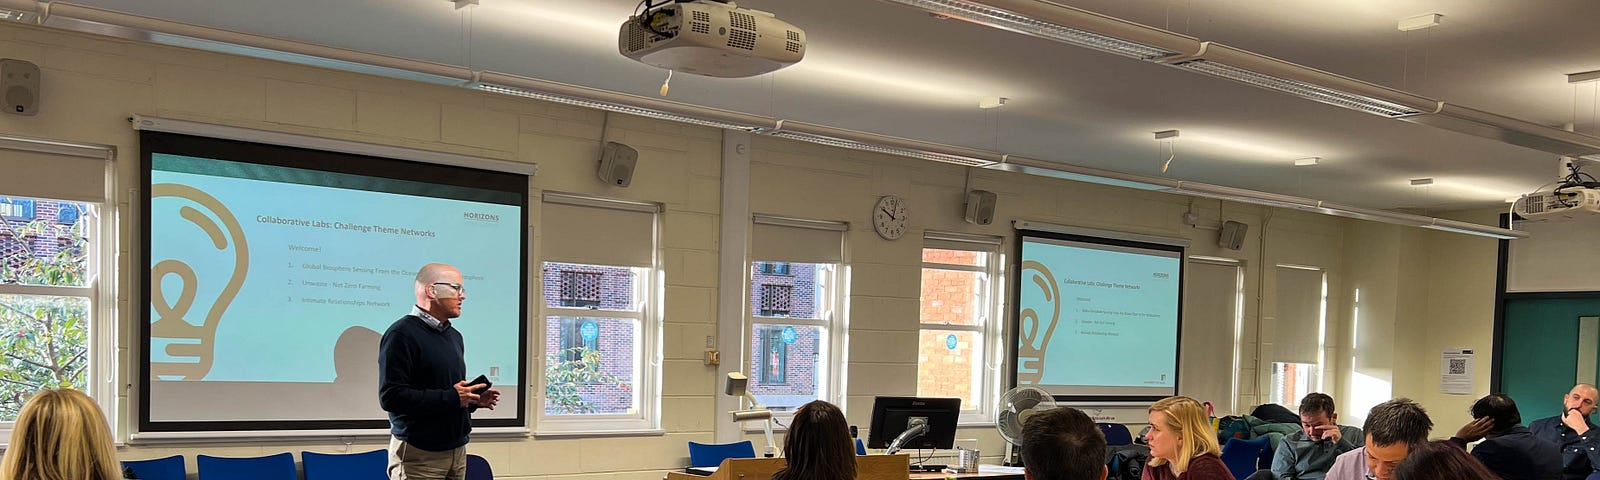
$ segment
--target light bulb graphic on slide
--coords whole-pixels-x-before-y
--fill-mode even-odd
[[[1018,297],[1026,299],[1034,298],[1038,301],[1022,303],[1019,315],[1019,342],[1017,356],[1017,384],[1037,384],[1043,379],[1045,353],[1060,317],[1062,302],[1060,288],[1049,268],[1040,262],[1029,260],[1023,262],[1021,267],[1022,279],[1021,286],[1025,291]],[[1043,312],[1040,307],[1048,307]],[[1040,300],[1046,305],[1039,305]],[[1037,288],[1036,292],[1028,291]]]
[[[215,351],[215,332],[224,313],[240,291],[248,270],[249,258],[248,246],[240,224],[230,210],[214,197],[191,186],[175,184],[152,184],[151,201],[165,197],[174,197],[190,201],[210,212],[203,212],[194,206],[186,205],[178,208],[178,215],[204,232],[217,252],[231,248],[234,256],[233,269],[221,291],[205,312],[192,312],[201,280],[213,285],[219,278],[198,278],[196,271],[186,260],[195,259],[166,258],[151,267],[150,292],[151,305],[155,318],[150,327],[152,349],[157,339],[168,341],[162,352],[181,361],[157,361],[152,357],[150,366],[152,377],[200,381],[211,370]],[[176,276],[180,283],[176,292],[170,291],[162,282],[169,276]]]

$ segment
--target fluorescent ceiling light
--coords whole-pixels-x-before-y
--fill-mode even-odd
[[[473,88],[489,92],[524,97],[581,107],[658,119],[726,129],[745,131],[756,131],[762,127],[728,123],[618,103],[605,102],[578,97],[537,91],[488,83],[475,83]]]
[[[1322,103],[1392,118],[1408,116],[1423,113],[1419,110],[1379,99],[1345,92],[1305,82],[1281,78],[1246,69],[1205,60],[1196,60],[1176,65],[1178,67],[1267,89],[1279,91]]]
[[[1594,71],[1582,72],[1567,75],[1568,84],[1573,84],[1586,82],[1600,80],[1600,70],[1596,70]]]
[[[1401,31],[1409,31],[1420,30],[1438,26],[1443,15],[1436,13],[1430,13],[1401,19],[1397,24],[1397,28]]]
[[[1105,52],[1142,60],[1152,60],[1176,56],[1181,52],[1070,26],[1044,21],[1025,15],[979,3],[960,0],[885,0],[892,2],[920,8],[940,15]],[[1073,9],[1074,13],[1097,17],[1088,20],[1116,20],[1085,11]]]
[[[902,148],[814,134],[780,130],[765,132],[771,136],[849,149],[888,154],[966,166],[987,166],[996,163],[988,160]]]
[[[1319,165],[1320,161],[1320,157],[1307,157],[1294,160],[1294,166],[1314,166]]]
[[[1434,219],[1435,223],[1421,225],[1422,228],[1455,233],[1489,237],[1504,240],[1510,240],[1530,237],[1528,233],[1514,230],[1493,228],[1461,222],[1456,222],[1440,219]]]

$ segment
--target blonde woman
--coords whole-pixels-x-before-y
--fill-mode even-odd
[[[14,424],[11,439],[0,467],[0,478],[11,480],[117,480],[122,478],[107,420],[99,408],[88,396],[77,390],[63,388],[43,390],[30,399],[23,407]]]
[[[1149,408],[1149,419],[1150,431],[1145,436],[1150,448],[1151,459],[1142,473],[1142,480],[1235,480],[1220,458],[1220,449],[1213,429],[1201,404],[1192,398],[1179,396],[1161,399]]]

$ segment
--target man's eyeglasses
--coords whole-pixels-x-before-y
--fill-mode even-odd
[[[464,285],[459,283],[443,282],[436,282],[431,285],[442,285],[447,286],[451,288],[457,292],[461,294],[465,294]]]

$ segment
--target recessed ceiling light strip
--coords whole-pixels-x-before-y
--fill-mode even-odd
[[[1031,0],[992,0],[981,3],[961,0],[884,0],[927,10],[935,14],[1141,60],[1154,60],[1197,51],[1198,41],[1193,38],[1079,9]]]
[[[999,163],[1004,157],[997,153],[920,141],[801,122],[789,121],[780,121],[777,129],[761,132],[773,136],[844,148],[903,156],[952,164],[981,167]]]
[[[482,72],[471,87],[480,90],[548,101],[582,107],[705,126],[752,132],[776,127],[778,122],[771,118],[608,91],[493,72]]]

